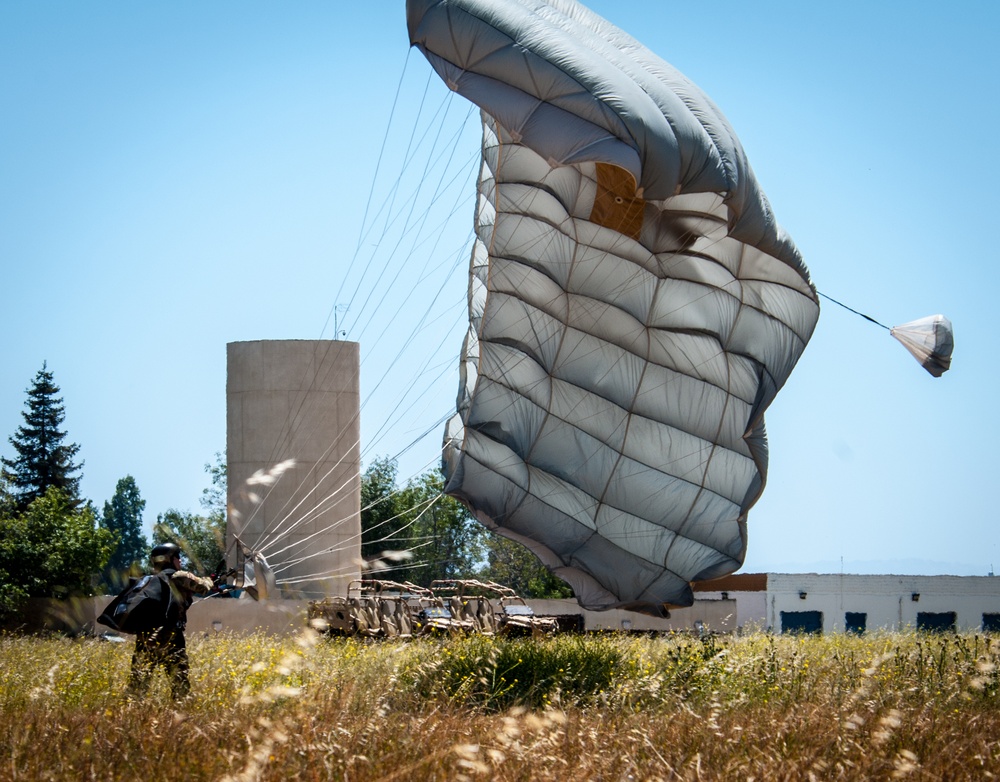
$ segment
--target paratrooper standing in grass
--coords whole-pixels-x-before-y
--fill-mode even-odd
[[[151,562],[154,574],[166,576],[172,594],[164,625],[153,630],[137,634],[128,686],[129,693],[134,696],[146,694],[150,679],[157,667],[162,667],[171,680],[172,695],[176,701],[190,694],[189,669],[184,632],[187,612],[195,594],[207,594],[213,587],[212,581],[181,569],[181,550],[175,543],[164,543],[154,547],[151,552]]]

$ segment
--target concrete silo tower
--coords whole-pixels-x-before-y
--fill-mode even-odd
[[[359,577],[360,545],[359,344],[335,340],[270,340],[228,343],[227,349],[227,455],[228,483],[227,560],[231,567],[238,563],[236,539],[251,550],[262,551],[280,583],[283,597],[319,597],[346,593],[348,581]]]

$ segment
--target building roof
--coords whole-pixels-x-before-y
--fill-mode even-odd
[[[763,592],[767,590],[767,574],[742,573],[728,575],[717,579],[692,583],[693,592],[718,592],[722,591],[743,592]]]

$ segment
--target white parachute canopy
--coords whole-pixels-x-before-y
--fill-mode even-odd
[[[445,432],[446,492],[461,499],[486,526],[530,548],[552,571],[570,584],[582,606],[595,609],[621,607],[656,613],[693,602],[690,582],[718,577],[738,570],[745,556],[747,513],[764,488],[768,455],[763,415],[803,352],[819,317],[817,293],[796,247],[776,222],[734,132],[715,105],[679,72],[619,29],[572,0],[407,0],[409,36],[449,87],[482,108],[483,144],[469,288],[470,325],[463,346],[457,413]]]
[[[890,329],[890,334],[903,345],[932,376],[939,377],[950,368],[954,342],[953,328],[950,320],[942,315],[938,314],[919,319]]]

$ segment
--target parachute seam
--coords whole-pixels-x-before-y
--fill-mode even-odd
[[[684,582],[689,580],[666,565],[648,560],[640,554],[623,547],[612,539],[603,537],[597,529],[595,520],[595,528],[589,528],[586,539],[570,553],[565,556],[556,553],[546,542],[535,535],[498,524],[495,531],[502,535],[504,529],[509,529],[521,537],[526,538],[543,547],[548,551],[567,568],[577,570],[593,578],[593,574],[579,565],[570,564],[574,555],[595,537],[601,537],[608,544],[636,559],[654,566]],[[579,527],[585,527],[577,519],[560,508],[548,502],[544,496],[531,494],[530,489],[521,486],[508,476],[501,473],[495,473],[503,480],[515,485],[524,492],[524,497],[518,507],[504,514],[508,519],[519,510],[525,499],[530,496],[536,501],[556,511]],[[738,560],[697,538],[684,538],[689,542],[739,565]],[[490,464],[467,453],[463,455],[488,470],[495,472]],[[681,535],[652,522],[646,522],[651,527],[657,527],[672,534],[671,547]],[[645,593],[664,573],[660,573],[640,590],[639,594]],[[541,468],[526,464],[529,486],[530,482],[531,469],[542,471]],[[634,514],[605,502],[606,505],[636,518]],[[632,539],[639,540],[643,536],[637,535]],[[652,531],[651,534],[660,534]]]
[[[720,442],[714,442],[705,435],[694,431],[690,431],[670,423],[658,420],[629,409],[619,404],[612,399],[602,395],[563,376],[545,372],[543,365],[533,358],[529,352],[521,347],[514,341],[505,341],[486,339],[487,344],[503,345],[517,351],[521,354],[521,360],[530,360],[542,369],[546,376],[579,390],[590,396],[604,401],[618,409],[623,415],[627,415],[631,412],[644,419],[706,442],[722,446],[731,451],[730,447]],[[479,372],[482,376],[525,399],[541,408],[542,406],[525,394],[498,378],[484,372]],[[729,392],[728,397],[737,399],[748,408],[752,408],[752,401],[745,400]],[[711,386],[726,394],[726,390],[716,386]],[[651,361],[645,362],[662,368],[662,366]],[[748,455],[733,452],[744,458],[749,458]],[[581,430],[593,437],[597,438],[597,435],[591,434],[585,430]],[[570,422],[556,415],[559,420]],[[505,410],[511,409],[509,405]],[[647,465],[654,469],[651,465]]]
[[[741,305],[752,309],[793,334],[803,348],[806,341],[793,327],[769,312],[746,302],[726,289],[733,283],[738,283],[742,286],[747,281],[759,282],[772,287],[779,287],[794,294],[805,296],[803,292],[790,285],[755,277],[744,278],[732,272],[716,258],[696,251],[684,250],[668,254],[677,257],[702,259],[725,270],[732,278],[723,286],[717,285],[701,280],[678,277],[668,278],[703,288],[705,293],[696,300],[714,295],[718,292],[730,297]],[[501,214],[530,220],[545,224],[564,236],[574,241],[576,250],[581,243],[578,237],[564,230],[561,225],[529,212],[509,210],[501,212],[497,209],[496,214],[498,218]],[[496,256],[491,252],[491,257],[499,257],[523,264],[543,274],[562,288],[563,284],[553,277],[544,266],[536,265],[522,255],[512,255]],[[598,299],[586,293],[570,290],[567,286],[564,290],[571,296],[583,297],[607,306],[614,306],[621,311],[634,316],[631,312],[603,299]],[[628,258],[622,258],[627,262],[635,265],[650,275],[660,277],[657,285],[665,279],[644,266]],[[575,225],[578,218],[566,210],[570,225]],[[661,327],[648,326],[648,321],[644,326],[665,331],[682,331],[677,329],[665,329]],[[529,187],[526,183],[519,181],[504,181],[504,185],[509,183]],[[587,246],[601,252],[611,251],[583,243]],[[657,258],[663,253],[650,253],[651,260]],[[550,193],[554,199],[562,203],[556,194]],[[703,331],[705,335],[719,336],[707,331]],[[502,182],[495,179],[498,188]],[[717,386],[728,391],[729,387]],[[758,358],[747,356],[758,362]],[[710,220],[715,218],[709,214]],[[770,258],[775,257],[767,253]]]
[[[732,397],[731,391],[732,369],[731,364],[727,358],[726,364],[728,384],[722,415],[719,416],[720,421],[708,455],[705,460],[702,475],[702,484],[692,501],[676,531],[677,535],[669,544],[664,559],[664,568],[669,559],[677,540],[686,529],[690,521],[694,509],[704,490],[704,482],[708,475],[709,468],[718,447],[717,442],[721,433],[721,428]],[[745,245],[741,245],[740,259],[735,280],[742,287],[742,282],[739,276],[739,271],[742,267],[745,256]],[[730,336],[734,331],[743,311],[742,295],[741,303],[729,332]],[[761,484],[762,488],[764,479],[757,459],[753,458],[758,473],[761,477]],[[724,355],[727,351],[728,340],[720,343],[720,348]],[[740,516],[746,516],[742,501],[738,506],[740,510]],[[750,448],[752,458],[754,451]]]
[[[496,173],[502,166],[501,162],[505,151],[506,143],[496,128],[489,128],[496,140],[496,168],[489,167],[485,153],[487,124],[485,120],[488,115],[484,112],[482,149],[483,165],[488,168],[494,182],[493,195],[493,202],[494,218],[487,248],[486,281],[486,291],[483,306],[484,315],[488,304],[492,287],[493,264],[488,261],[492,258],[496,237],[497,216],[499,213],[499,195],[500,183],[497,179]],[[468,421],[468,412],[471,411],[479,384],[479,370],[482,359],[481,349],[476,361],[477,374],[476,385],[470,392],[470,397],[466,414],[463,418],[463,425]],[[531,478],[529,473],[528,480],[528,485],[525,489],[525,493],[515,508],[511,509],[510,513],[515,513],[523,504],[526,498],[530,493],[530,486]],[[477,338],[480,344],[490,341],[483,338],[483,322],[486,318],[481,318],[477,328]],[[463,457],[469,456],[463,446],[462,451]],[[499,127],[498,123],[491,117],[489,118]],[[471,315],[471,302],[470,298],[470,317]]]
[[[623,418],[638,417],[679,433],[707,442],[714,447],[722,447],[717,443],[712,443],[701,436],[669,423],[657,421],[634,411],[630,411],[601,396],[623,412]],[[617,450],[618,455],[642,466],[651,472],[662,473],[664,468],[696,455],[700,449],[678,455],[669,462],[656,467],[634,456]],[[681,475],[671,475],[670,477],[694,487],[698,487],[728,503],[740,507],[740,502],[716,490],[693,481]],[[508,390],[518,397],[535,406],[541,408],[538,403],[501,380],[481,372],[481,377]],[[596,441],[606,443],[598,436],[582,428],[575,423],[548,411],[548,417],[556,419]],[[517,455],[516,450],[477,426],[468,426],[487,439],[505,446]],[[582,492],[589,494],[587,488],[571,480],[569,476],[565,476],[552,472],[551,474]],[[544,468],[530,461],[530,453],[517,454],[525,464],[540,470]],[[571,385],[595,396],[600,396],[563,378],[556,378],[561,382]],[[633,511],[605,502],[611,508],[634,516]],[[742,459],[753,461],[752,456],[733,451],[735,455]],[[510,410],[513,406],[512,402],[504,410]],[[623,450],[625,439],[623,435]],[[602,501],[595,497],[595,501]]]
[[[632,355],[641,360],[655,365],[683,377],[685,372],[675,366],[661,363],[634,352],[624,345],[616,341],[595,337],[608,344],[620,349],[626,354]],[[667,334],[689,334],[703,336],[714,340],[720,344],[719,334],[705,330],[677,328],[649,327],[649,330]],[[693,378],[725,393],[731,393],[731,388],[716,382],[709,377],[700,373]],[[608,303],[585,294],[569,292],[569,296],[594,302],[618,309],[618,311],[631,316],[627,311]],[[535,311],[561,323],[557,316],[542,307],[526,302]],[[480,341],[493,344],[522,344],[515,341],[505,342],[497,338],[484,337],[480,334]],[[516,299],[515,295],[506,290],[497,288],[491,292],[505,298]],[[591,336],[587,331],[568,326],[568,330]],[[709,363],[707,360],[699,363],[691,362],[692,370]],[[753,400],[736,397],[746,404],[752,404]],[[530,357],[532,352],[525,347],[520,350]],[[759,364],[759,360],[750,355],[744,357]],[[544,364],[539,361],[535,362],[544,369]],[[621,410],[628,410],[624,406],[618,405]],[[565,378],[559,377],[566,382],[573,382]],[[651,342],[647,341],[647,353]],[[508,258],[501,258],[506,260],[518,261]]]
[[[417,44],[425,56],[429,54],[461,71],[478,77],[495,81],[501,81],[498,77],[474,68],[493,58],[501,51],[510,50],[527,53],[532,57],[540,60],[562,75],[569,82],[577,86],[576,90],[555,96],[556,100],[579,96],[590,97],[593,106],[605,121],[612,120],[620,127],[617,132],[588,121],[634,149],[638,150],[638,143],[618,113],[603,101],[594,97],[594,91],[576,77],[547,60],[533,49],[522,43],[509,32],[499,27],[484,15],[476,14],[475,9],[463,8],[462,12],[479,23],[490,28],[507,40],[506,44],[496,47],[474,62],[470,62],[464,65],[452,61],[440,54],[430,52],[424,44]],[[545,104],[572,114],[550,98],[543,98],[538,95],[532,95],[517,85],[509,84],[511,88],[533,99],[540,104]],[[453,51],[457,54],[461,51],[452,37]],[[572,36],[572,31],[562,29],[563,34]],[[453,26],[448,24],[449,33],[453,32]]]

